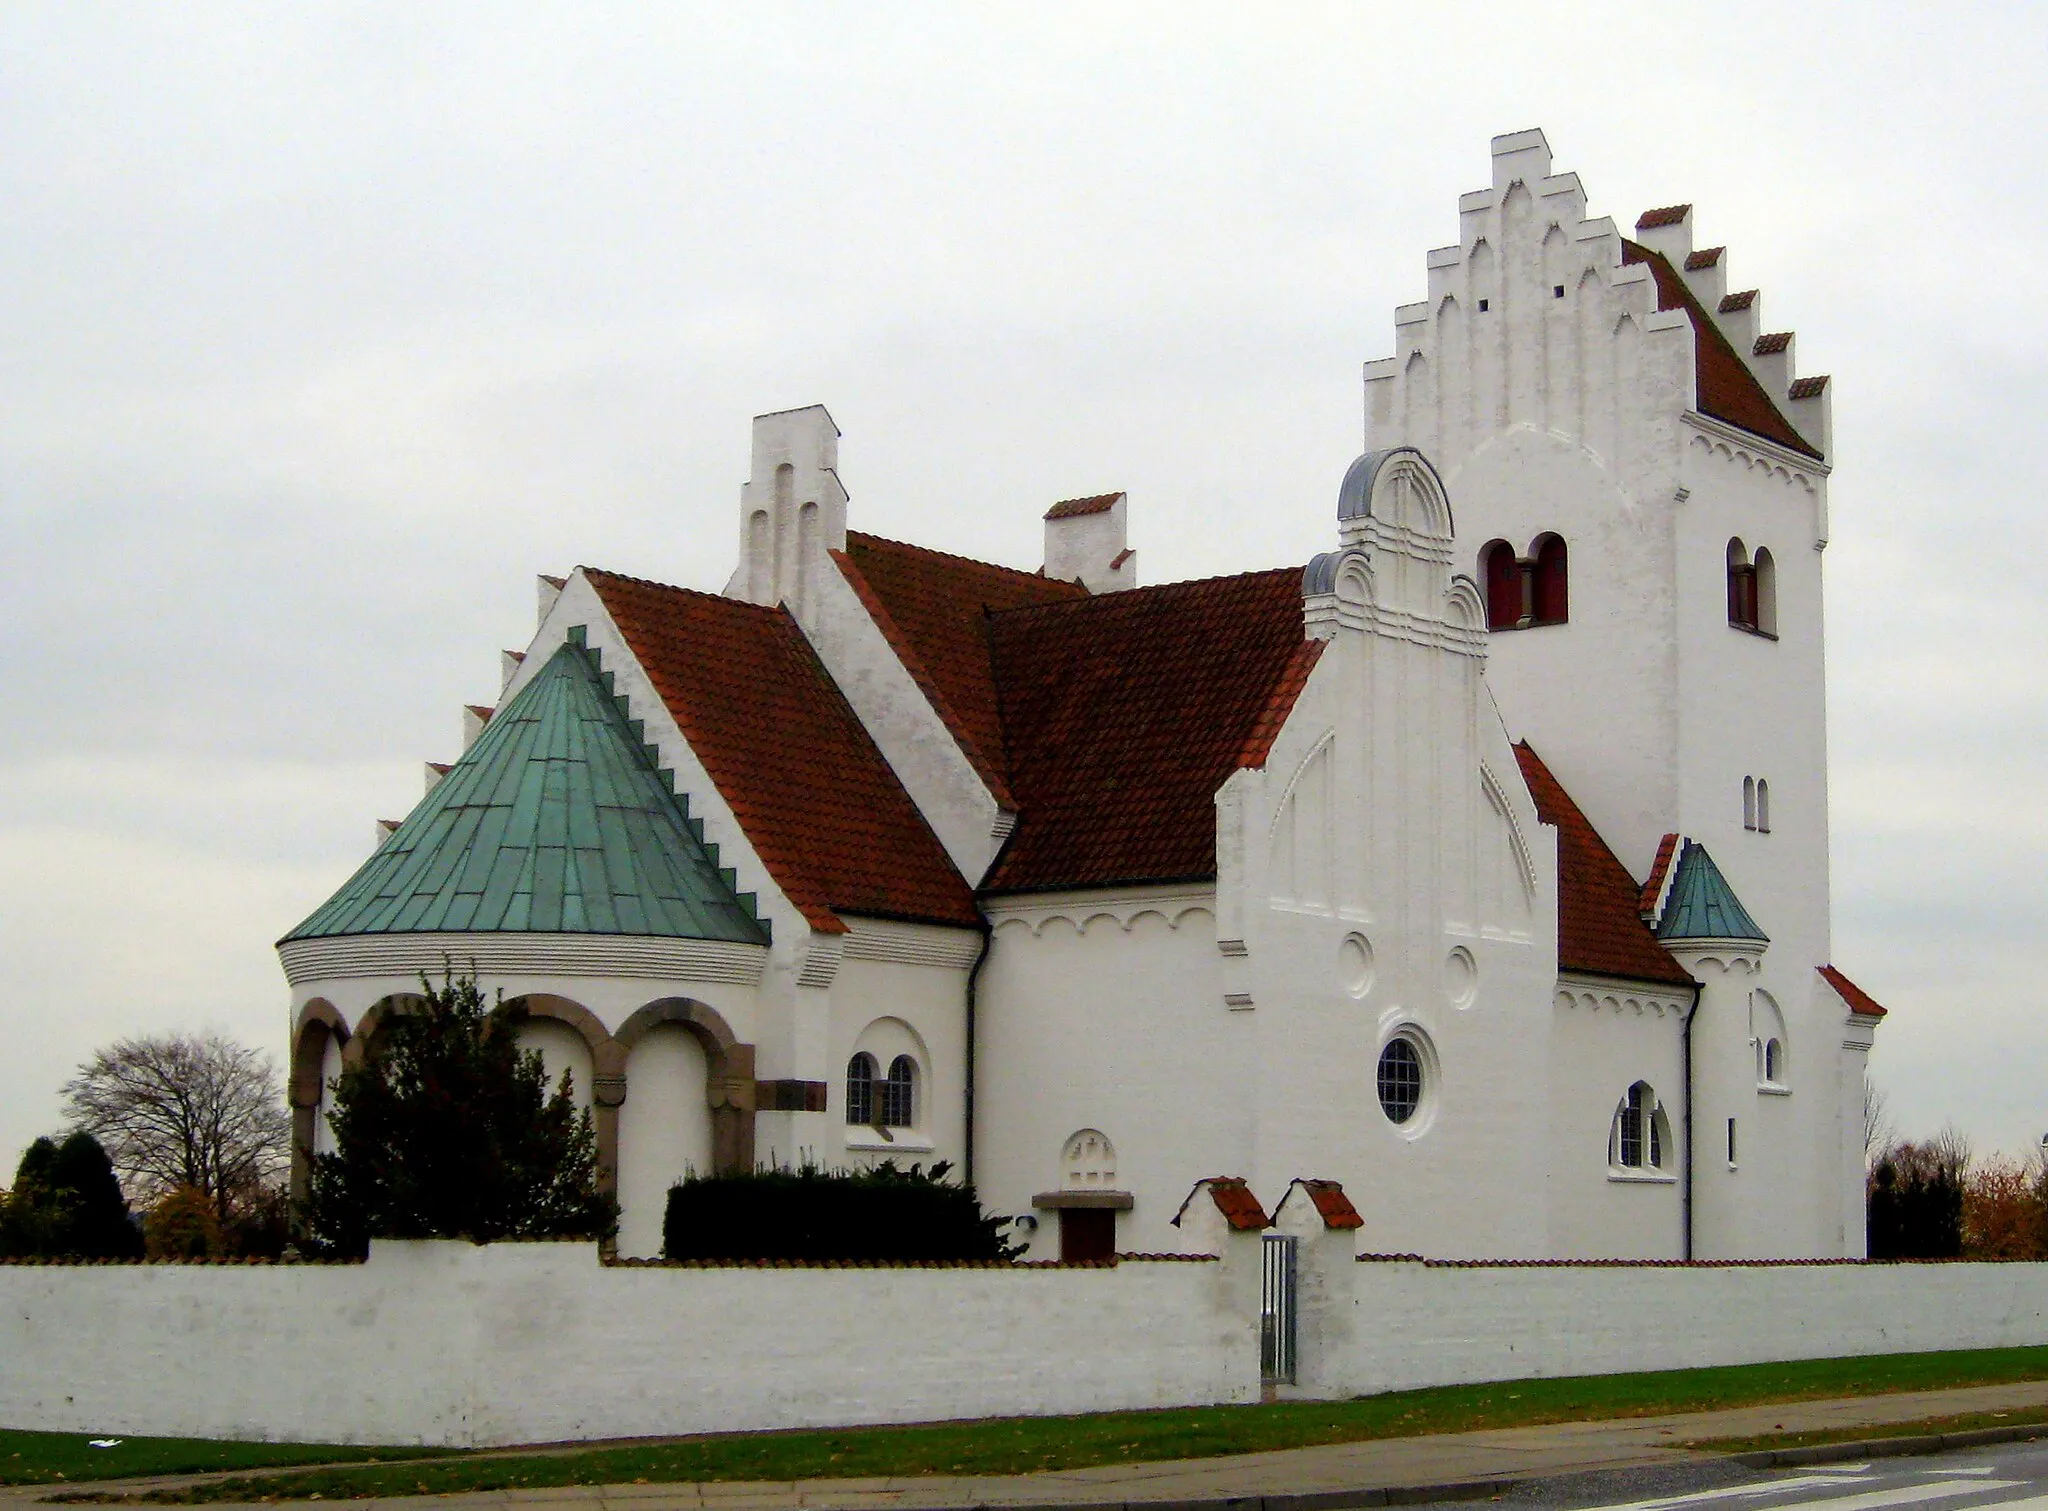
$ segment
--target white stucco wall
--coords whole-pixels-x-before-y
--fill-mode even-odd
[[[0,1423],[19,1428],[289,1440],[477,1445],[1251,1401],[1258,1397],[1256,1240],[1231,1263],[1136,1263],[1085,1269],[701,1269],[601,1267],[594,1246],[563,1244],[378,1243],[368,1264],[340,1266],[0,1266]]]

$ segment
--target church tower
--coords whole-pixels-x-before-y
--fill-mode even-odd
[[[1681,840],[1702,845],[1769,940],[1752,965],[1717,977],[1695,1023],[1695,1219],[1701,1258],[1734,1251],[1733,1233],[1768,1234],[1775,1216],[1818,1230],[1773,1238],[1780,1252],[1861,1253],[1860,1146],[1814,1168],[1810,1153],[1861,1089],[1862,1053],[1843,1049],[1842,1004],[1815,973],[1830,960],[1822,561],[1828,530],[1829,380],[1794,375],[1792,335],[1762,331],[1756,291],[1730,291],[1726,250],[1694,247],[1691,206],[1651,209],[1625,237],[1610,218],[1591,218],[1578,177],[1555,173],[1543,133],[1526,131],[1493,139],[1491,185],[1460,197],[1458,243],[1428,253],[1428,297],[1396,310],[1396,354],[1365,367],[1367,446],[1417,445],[1439,465],[1454,509],[1457,567],[1473,576],[1488,604],[1490,682],[1513,735],[1532,744],[1636,877],[1651,879],[1644,906],[1659,908]],[[1787,1022],[1775,1078],[1756,1068],[1757,1022]]]

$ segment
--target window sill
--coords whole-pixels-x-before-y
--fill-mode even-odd
[[[1751,636],[1773,642],[1778,641],[1780,637],[1776,632],[1764,630],[1760,628],[1739,623],[1731,620],[1728,627]]]
[[[906,1128],[883,1131],[872,1127],[849,1127],[845,1134],[845,1147],[850,1150],[866,1151],[927,1153],[936,1149],[932,1138]]]
[[[1758,1095],[1765,1096],[1788,1097],[1792,1094],[1791,1087],[1782,1084],[1765,1083],[1759,1083],[1756,1088]]]
[[[1675,1185],[1678,1179],[1676,1175],[1654,1170],[1640,1170],[1610,1167],[1607,1178],[1610,1183],[1628,1184]]]

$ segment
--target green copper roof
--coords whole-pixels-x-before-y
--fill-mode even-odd
[[[1696,842],[1685,842],[1657,933],[1661,940],[1699,939],[1768,941],[1768,937],[1745,910],[1705,848]]]
[[[732,870],[723,871],[667,772],[658,772],[639,725],[628,721],[579,633],[575,632],[510,703],[491,718],[471,747],[350,881],[286,939],[447,931],[617,934],[766,944],[769,928],[755,916],[753,894],[736,895]]]

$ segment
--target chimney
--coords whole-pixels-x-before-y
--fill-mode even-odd
[[[822,404],[758,416],[753,420],[750,479],[743,485],[741,507],[741,565],[727,593],[764,606],[787,602],[801,614],[806,581],[824,566],[826,552],[845,550],[847,494],[836,475],[838,428]]]
[[[1135,552],[1127,547],[1127,495],[1121,492],[1062,501],[1045,513],[1044,576],[1055,579],[1080,582],[1092,593],[1114,592],[1137,586]]]

